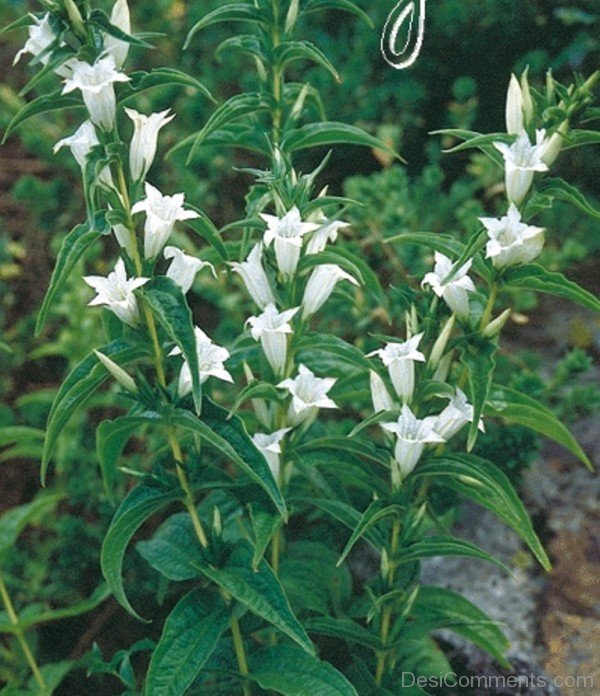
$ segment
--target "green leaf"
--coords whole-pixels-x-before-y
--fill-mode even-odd
[[[252,568],[256,570],[266,551],[266,550],[274,535],[281,526],[281,516],[273,514],[263,506],[257,503],[250,503],[249,510],[251,523],[254,534],[254,550],[252,562]]]
[[[187,204],[187,208],[197,213],[198,218],[186,220],[185,224],[193,230],[197,234],[207,241],[217,253],[223,262],[228,262],[230,257],[227,248],[222,239],[220,233],[207,215],[202,211],[191,204]]]
[[[202,561],[201,550],[194,529],[190,515],[185,512],[172,515],[161,525],[151,540],[138,542],[136,548],[142,557],[156,570],[170,580],[177,581],[184,581],[197,577],[201,574],[197,567]]]
[[[370,441],[357,439],[348,437],[322,437],[308,440],[294,449],[295,453],[302,456],[308,453],[318,452],[322,451],[330,455],[340,454],[346,452],[360,457],[374,463],[387,465],[389,462],[389,453],[379,449]]]
[[[341,10],[357,16],[363,19],[371,29],[374,27],[373,21],[371,19],[359,6],[349,0],[312,0],[306,4],[303,14],[308,14],[312,12],[332,9],[335,10]]]
[[[106,369],[99,361],[95,353],[91,353],[71,371],[61,386],[52,404],[46,426],[46,436],[41,468],[41,480],[44,485],[49,460],[57,440],[62,430],[71,417],[90,397],[99,386],[110,376]],[[125,365],[144,358],[151,354],[150,348],[144,344],[136,344],[118,339],[98,350],[120,366]]]
[[[209,118],[205,125],[193,138],[193,144],[187,159],[188,164],[192,161],[202,143],[213,133],[224,126],[238,120],[247,115],[270,110],[270,102],[264,95],[251,93],[235,95],[218,107]],[[174,152],[187,144],[191,138],[187,138],[170,151]]]
[[[96,450],[106,492],[110,497],[113,489],[118,460],[127,442],[134,434],[138,434],[141,428],[151,422],[160,422],[161,418],[158,414],[151,412],[135,416],[129,415],[122,416],[113,420],[105,420],[101,422],[96,431]]]
[[[302,651],[293,646],[280,645],[264,648],[251,656],[250,663],[250,676],[265,691],[271,690],[286,696],[358,696],[354,688],[340,672],[335,669],[332,665]]]
[[[410,233],[404,233],[385,238],[385,243],[390,243],[395,242],[421,245],[429,249],[442,253],[450,258],[458,257],[464,252],[465,245],[459,242],[449,235],[443,233],[421,232],[412,232]]]
[[[558,178],[548,178],[541,181],[539,187],[539,191],[554,198],[570,203],[585,213],[595,218],[600,218],[600,211],[592,206],[581,192],[581,191],[562,179]],[[600,140],[600,134],[596,133],[597,138]]]
[[[321,334],[307,333],[302,335],[297,345],[297,358],[299,363],[306,364],[310,367],[310,363],[318,362],[320,356],[330,364],[332,358],[340,370],[347,372],[348,368],[369,370],[369,363],[363,354],[361,350],[336,336],[328,334]]]
[[[5,132],[1,143],[4,144],[12,132],[25,121],[34,116],[54,111],[66,109],[83,109],[84,106],[80,98],[69,94],[65,95],[61,95],[61,89],[48,95],[41,96],[24,105],[10,122]]]
[[[218,8],[207,14],[192,27],[187,36],[184,45],[184,51],[188,48],[191,41],[195,34],[201,29],[216,23],[232,21],[248,21],[255,25],[266,26],[266,19],[262,10],[250,4],[229,4]]]
[[[48,289],[36,321],[35,336],[39,335],[45,323],[48,312],[59,291],[63,288],[71,272],[88,247],[101,236],[109,234],[111,229],[106,223],[103,212],[95,216],[93,220],[76,226],[65,236],[58,254]]]
[[[122,565],[126,548],[133,535],[146,519],[169,503],[181,498],[181,491],[166,491],[159,488],[142,483],[130,491],[117,510],[104,539],[101,554],[101,566],[103,574],[113,594],[119,603],[133,616],[143,621],[130,604],[125,592],[122,575]]]
[[[262,487],[273,502],[281,515],[286,518],[286,510],[285,503],[269,466],[261,452],[257,449],[247,432],[243,423],[237,415],[230,417],[227,411],[219,407],[208,399],[204,399],[204,406],[201,420],[188,411],[178,410],[173,415],[173,424],[200,435],[204,442],[222,454]]]
[[[299,645],[309,654],[314,654],[314,648],[305,631],[294,615],[279,581],[264,559],[259,562],[257,571],[252,569],[253,553],[252,547],[246,541],[240,541],[235,547],[224,565],[219,568],[205,563],[198,566],[204,575],[224,589],[239,602],[255,614],[276,627]]]
[[[215,99],[207,87],[200,82],[195,78],[175,68],[163,67],[153,68],[150,72],[144,71],[136,71],[131,74],[131,79],[119,97],[119,103],[133,96],[133,93],[138,94],[142,92],[156,87],[169,86],[179,86],[196,89],[210,100],[216,103]],[[131,91],[129,92],[125,91],[128,87]]]
[[[326,146],[336,144],[346,144],[362,146],[382,150],[389,153],[398,159],[403,160],[400,156],[384,142],[368,133],[362,129],[342,122],[320,122],[305,125],[299,128],[288,131],[282,138],[282,149],[287,152],[292,152],[308,148]]]
[[[534,399],[513,389],[499,385],[493,385],[488,400],[486,411],[488,415],[499,417],[518,424],[528,427],[560,444],[570,451],[584,463],[586,467],[593,471],[594,467],[586,454],[568,429],[556,416],[553,412]]]
[[[181,350],[184,358],[189,366],[192,382],[192,393],[196,412],[200,413],[202,406],[202,391],[200,379],[197,349],[192,314],[182,289],[171,279],[164,276],[155,276],[139,290],[152,313],[164,329],[171,340],[175,342]]]
[[[471,148],[478,148],[483,152],[499,166],[503,166],[503,158],[500,152],[493,146],[493,142],[509,142],[514,138],[504,133],[481,134],[477,132],[461,129],[443,129],[430,132],[431,135],[442,135],[460,139],[466,142],[444,151],[450,153],[465,150]]]
[[[11,509],[0,517],[0,563],[3,561],[6,554],[10,553],[14,545],[20,534],[27,525],[37,520],[46,515],[53,509],[63,496],[57,493],[47,494],[47,493],[40,494],[31,502]]]
[[[423,558],[439,556],[449,556],[470,557],[487,561],[503,569],[508,573],[510,572],[506,565],[478,547],[470,542],[450,536],[429,536],[407,546],[401,550],[395,558],[396,561],[400,563],[412,562]]]
[[[534,530],[526,510],[506,475],[491,462],[472,455],[451,453],[425,461],[415,470],[414,477],[432,477],[432,481],[453,489],[492,511],[518,534],[529,547],[544,569],[550,570],[550,562]]]
[[[478,426],[488,395],[494,375],[495,365],[495,354],[498,347],[491,342],[481,340],[461,347],[461,361],[467,369],[473,408],[473,416],[469,430],[467,446],[469,452],[473,447],[478,435]]]
[[[482,611],[462,596],[442,587],[422,585],[411,613],[413,620],[405,626],[401,634],[400,641],[412,640],[439,628],[447,628],[475,643],[485,650],[497,660],[499,664],[506,668],[510,667],[504,656],[510,644],[497,624]]]
[[[341,81],[338,73],[334,66],[317,46],[307,41],[285,41],[278,46],[274,53],[274,61],[282,67],[296,60],[307,60],[322,66],[332,75],[337,82]]]
[[[10,23],[6,26],[0,29],[0,37],[9,32],[16,29],[26,27],[32,25],[34,21],[33,17],[29,14],[27,14]]]
[[[51,696],[60,685],[64,678],[70,671],[78,666],[77,661],[71,660],[65,660],[60,662],[44,664],[39,668],[46,688],[41,689],[32,675],[28,683],[29,690],[27,693],[37,696]]]
[[[600,312],[600,300],[594,295],[568,279],[558,272],[549,271],[535,263],[509,268],[502,276],[504,282],[507,287],[518,287],[562,297],[594,311]]]
[[[379,500],[375,500],[369,506],[362,515],[355,529],[343,550],[337,563],[338,566],[342,564],[356,543],[369,529],[373,527],[384,518],[392,516],[397,516],[402,512],[402,508],[396,505],[391,505],[385,501]]]
[[[210,593],[204,588],[196,588],[186,595],[180,600],[166,619],[161,637],[152,655],[147,678],[145,693],[149,696],[179,696],[185,693],[215,648],[228,623],[229,613],[223,599],[214,593]]]
[[[309,634],[315,633],[321,635],[326,635],[347,641],[350,643],[360,645],[368,648],[376,652],[380,651],[382,647],[381,641],[378,636],[356,622],[350,619],[340,619],[327,616],[310,618],[304,621],[304,625]]]
[[[235,414],[239,409],[247,400],[257,398],[267,398],[273,400],[282,400],[283,396],[282,392],[277,390],[277,388],[272,384],[265,382],[255,380],[242,389],[239,393],[231,409],[231,414]]]
[[[85,20],[90,24],[96,26],[108,35],[130,44],[149,48],[153,47],[144,41],[136,37],[125,32],[118,27],[111,23],[110,19],[103,10],[93,9],[89,14]]]

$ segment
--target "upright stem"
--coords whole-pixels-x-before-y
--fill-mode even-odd
[[[246,678],[249,672],[243,641],[238,621],[234,613],[231,614],[230,624],[236,657],[240,673],[244,679],[243,678],[242,687],[244,696],[251,696],[251,690]]]
[[[40,669],[23,633],[18,617],[9,595],[2,575],[0,573],[0,594],[11,624],[14,628],[14,632],[36,681],[41,690],[46,690],[46,684],[42,675]]]
[[[489,324],[498,292],[498,286],[497,282],[493,282],[491,288],[489,297],[482,317],[480,327],[482,331],[485,327]]]
[[[273,122],[272,138],[275,145],[280,141],[282,114],[281,103],[283,88],[283,77],[282,72],[279,66],[273,66],[273,83],[272,87],[275,106],[272,118]],[[273,0],[272,4],[273,10],[273,20],[272,39],[273,49],[276,49],[280,44],[279,21],[279,9],[278,0]]]
[[[383,678],[387,661],[388,653],[386,646],[388,640],[392,616],[391,604],[386,604],[382,611],[382,617],[380,631],[380,635],[382,646],[382,651],[378,654],[375,679],[376,685],[380,686]],[[386,581],[387,589],[392,590],[396,567],[394,560],[398,547],[400,528],[400,519],[394,518],[388,557],[389,561],[389,566]]]

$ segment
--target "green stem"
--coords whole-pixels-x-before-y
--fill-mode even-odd
[[[392,609],[390,604],[386,604],[382,611],[382,617],[380,631],[380,637],[382,645],[382,649],[378,656],[376,669],[375,682],[377,686],[381,685],[386,666],[388,656],[388,652],[386,646],[388,640],[392,616]],[[388,557],[389,564],[386,582],[388,591],[392,589],[394,580],[396,566],[394,560],[398,547],[400,531],[400,519],[394,518]]]
[[[236,657],[238,664],[239,671],[243,678],[242,687],[244,696],[251,696],[251,690],[246,678],[248,676],[249,672],[243,641],[238,621],[235,615],[232,613],[230,621],[230,625]]]
[[[480,329],[483,331],[490,322],[495,302],[497,297],[498,291],[498,286],[497,282],[493,282],[491,288],[489,297],[481,320]]]
[[[0,594],[11,624],[14,628],[14,633],[19,643],[27,661],[37,683],[42,690],[46,690],[46,684],[42,675],[40,669],[23,633],[18,617],[9,595],[2,575],[0,575]]]
[[[282,113],[281,102],[283,91],[283,75],[279,66],[273,66],[273,83],[272,87],[274,103],[275,105],[272,116],[272,135],[273,143],[277,145],[279,142],[281,134]],[[279,11],[278,0],[273,0],[272,4],[273,10],[272,43],[274,51],[280,44],[279,23]]]

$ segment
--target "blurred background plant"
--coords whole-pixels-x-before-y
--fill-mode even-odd
[[[558,80],[570,81],[573,71],[592,72],[600,53],[600,10],[595,0],[581,0],[560,6],[540,0],[439,0],[429,3],[425,46],[413,69],[392,71],[379,56],[379,32],[390,8],[384,3],[358,1],[375,25],[371,30],[361,18],[335,11],[307,15],[302,31],[321,46],[342,77],[340,84],[324,71],[298,64],[298,76],[319,88],[330,117],[365,128],[402,153],[408,165],[395,165],[386,153],[349,147],[337,147],[326,172],[331,191],[361,202],[345,215],[352,226],[346,240],[352,250],[364,254],[384,285],[400,285],[402,277],[422,277],[433,256],[417,245],[385,241],[385,237],[421,230],[467,235],[482,214],[496,213],[499,172],[483,155],[464,152],[442,158],[441,150],[455,143],[427,133],[440,128],[462,128],[488,132],[502,130],[504,93],[510,72],[528,68],[532,87],[542,86],[549,66]],[[73,282],[66,287],[41,340],[33,341],[33,326],[62,237],[82,216],[78,167],[65,152],[53,157],[52,146],[69,128],[66,116],[33,119],[0,152],[0,462],[3,491],[0,512],[31,500],[38,486],[38,463],[45,420],[60,378],[88,352],[102,328],[97,314],[86,311]],[[94,423],[114,406],[113,391],[101,391],[62,435],[53,486],[64,499],[44,518],[44,528],[27,531],[4,564],[14,602],[59,607],[67,596],[73,604],[84,600],[101,579],[97,562],[101,540],[113,510],[110,500],[88,493],[101,489],[93,435]],[[137,0],[131,7],[135,26],[165,34],[153,40],[156,51],[131,54],[134,67],[174,66],[201,79],[219,101],[253,87],[254,71],[243,69],[242,60],[214,50],[232,34],[226,24],[198,34],[188,51],[181,51],[188,28],[223,1]],[[500,370],[509,385],[540,397],[565,421],[600,409],[600,390],[589,381],[600,326],[569,331],[540,360],[520,346],[503,357]],[[159,188],[182,190],[220,226],[242,217],[250,177],[239,169],[257,164],[247,152],[204,147],[189,168],[184,165],[185,153],[172,155],[170,168],[164,167],[153,177]],[[593,292],[600,245],[594,222],[566,204],[557,204],[540,219],[551,232],[542,263],[576,278]],[[177,115],[162,144],[170,148],[204,124],[215,107],[195,92],[164,87],[141,96],[138,107],[146,112],[172,108]],[[490,424],[477,452],[503,466],[515,480],[539,451],[538,437],[518,427],[507,429]],[[208,276],[200,279],[204,303],[194,308],[218,343],[228,345],[248,310],[240,295],[220,293],[219,283]],[[561,168],[567,177],[596,207],[600,207],[600,159],[591,147],[561,153]],[[0,82],[0,127],[2,131],[26,100],[18,91],[27,80],[26,61],[20,62]],[[39,6],[22,0],[7,0],[0,5],[0,27]],[[9,66],[24,41],[22,30],[0,38],[0,62]],[[516,321],[540,323],[533,295],[518,293]],[[95,671],[121,675],[126,684],[129,655],[121,655],[109,665],[96,656]],[[56,632],[46,629],[35,636],[39,651],[51,659]],[[373,313],[371,326],[344,327],[349,341],[357,330],[381,330],[383,318]],[[304,172],[313,168],[326,152],[314,152],[299,161]],[[72,653],[78,658],[75,624],[61,622],[61,633],[73,636]],[[98,619],[97,634],[110,625],[110,611]],[[399,296],[393,320],[400,321],[405,307]],[[148,602],[144,589],[156,581],[153,575],[137,586]],[[133,445],[127,450],[133,461],[144,454]],[[96,272],[107,271],[98,253]],[[332,322],[337,313],[334,301],[329,308]],[[133,568],[140,578],[146,566]]]

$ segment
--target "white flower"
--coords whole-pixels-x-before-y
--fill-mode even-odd
[[[341,280],[347,280],[358,287],[358,281],[351,275],[343,270],[337,264],[323,264],[316,267],[312,272],[307,282],[302,302],[303,312],[303,319],[313,314],[325,303],[332,293],[337,283]]]
[[[167,271],[166,276],[173,280],[176,284],[180,286],[184,294],[188,292],[192,286],[196,275],[203,267],[209,266],[215,275],[214,267],[209,263],[185,253],[179,248],[171,246],[167,246],[164,250],[163,255],[165,259],[173,259]]]
[[[81,90],[82,96],[93,123],[106,131],[111,131],[114,125],[116,109],[116,100],[114,88],[114,82],[127,82],[130,78],[116,69],[114,58],[110,55],[98,59],[93,65],[77,60],[68,62],[72,73],[65,80],[65,84],[62,94],[71,92],[77,89]]]
[[[262,243],[258,243],[252,250],[245,261],[240,263],[236,262],[229,263],[233,270],[240,275],[250,295],[256,304],[263,310],[268,304],[275,303],[275,299],[262,264]]]
[[[272,472],[275,479],[279,480],[280,468],[281,442],[285,436],[292,428],[283,428],[270,434],[256,433],[252,438],[254,443],[264,456]]]
[[[256,341],[260,340],[265,355],[275,374],[280,376],[285,370],[287,355],[287,335],[293,332],[289,322],[299,311],[299,307],[279,312],[274,304],[270,303],[265,308],[261,315],[250,317],[247,321],[251,327],[251,335]]]
[[[307,245],[306,254],[314,254],[324,250],[328,241],[335,242],[337,238],[339,230],[349,226],[349,223],[341,221],[334,220],[332,221],[326,222],[316,229],[312,235]]]
[[[180,193],[171,196],[162,194],[158,189],[146,182],[145,187],[146,199],[138,202],[132,208],[132,215],[141,212],[146,212],[146,219],[144,231],[144,258],[151,259],[158,255],[168,240],[173,230],[175,222],[199,217],[197,213],[183,208],[184,194]]]
[[[268,224],[264,236],[264,242],[267,247],[274,241],[275,252],[278,268],[283,275],[289,278],[293,276],[296,270],[300,256],[303,235],[320,227],[317,223],[307,222],[302,222],[298,208],[294,206],[282,219],[272,215],[261,214],[261,218]]]
[[[392,383],[397,394],[405,404],[412,400],[414,389],[415,369],[414,365],[415,361],[424,362],[426,357],[417,349],[423,336],[422,332],[401,343],[389,343],[383,348],[372,352],[368,356],[378,355],[389,372]]]
[[[199,370],[200,383],[204,383],[208,378],[212,376],[224,381],[233,382],[233,378],[224,366],[224,361],[229,358],[229,351],[223,347],[214,344],[211,340],[199,327],[195,327],[194,331],[196,340],[196,348]],[[191,371],[187,360],[184,360],[180,373],[178,385],[178,393],[181,398],[192,391],[192,380]],[[171,351],[169,355],[181,355],[181,349],[178,346]]]
[[[104,42],[105,51],[113,57],[116,67],[121,68],[126,60],[129,48],[129,43],[106,34]],[[130,14],[127,0],[117,0],[113,7],[110,18],[111,23],[126,34],[131,34]]]
[[[375,413],[392,410],[395,408],[395,404],[390,396],[383,380],[375,371],[370,370],[370,387],[371,395],[374,411]]]
[[[35,57],[44,52],[57,38],[52,29],[50,21],[50,14],[47,13],[40,19],[32,15],[30,15],[34,20],[33,24],[29,25],[28,30],[28,39],[23,47],[16,55],[13,62],[13,65],[17,63],[23,55],[30,54]],[[50,54],[47,53],[40,58],[41,65],[46,66],[50,59]]]
[[[437,433],[446,441],[450,439],[459,432],[464,425],[473,421],[474,412],[472,405],[467,402],[467,398],[464,392],[458,387],[455,394],[450,401],[448,405],[433,421],[433,429]],[[485,430],[481,418],[477,426],[481,431]]]
[[[435,265],[434,271],[426,274],[421,285],[429,284],[436,295],[443,298],[453,312],[460,318],[466,318],[469,312],[468,299],[467,293],[475,291],[475,286],[467,274],[473,260],[469,260],[460,268],[452,273],[453,264],[451,260],[440,252],[434,252]]]
[[[96,350],[93,351],[98,359],[104,366],[107,370],[122,387],[129,391],[134,393],[137,392],[137,387],[133,379],[116,363],[107,356]]]
[[[156,153],[158,134],[161,128],[174,119],[174,114],[169,116],[169,110],[151,114],[147,116],[139,113],[133,109],[125,108],[125,112],[134,123],[134,131],[130,146],[129,159],[129,167],[133,181],[144,179],[154,159]]]
[[[87,158],[93,147],[100,144],[94,127],[91,121],[87,120],[76,130],[74,134],[57,142],[53,149],[54,153],[58,152],[62,147],[69,147],[75,159],[84,172],[87,162]],[[110,187],[114,186],[110,169],[107,164],[98,175],[98,182]]]
[[[517,205],[523,201],[532,183],[534,172],[548,171],[548,167],[542,159],[548,146],[544,130],[536,130],[536,144],[532,145],[526,132],[522,132],[511,146],[501,142],[493,142],[494,146],[502,153],[505,163],[505,182],[508,201]]]
[[[418,420],[409,407],[404,403],[400,416],[396,422],[381,424],[384,428],[397,436],[394,456],[400,470],[401,478],[404,478],[411,473],[421,456],[425,445],[432,443],[444,443],[444,439],[439,433],[435,431],[432,419]]]
[[[145,284],[150,279],[142,277],[128,279],[123,259],[118,259],[115,268],[106,278],[101,276],[85,276],[83,280],[96,291],[97,296],[88,303],[90,306],[105,305],[125,323],[131,326],[136,326],[139,322],[139,312],[134,290]]]
[[[518,264],[529,263],[537,257],[542,250],[544,242],[544,228],[530,226],[522,222],[520,213],[515,205],[511,203],[507,215],[499,219],[493,218],[480,218],[481,223],[486,227],[489,238],[486,247],[486,257],[491,258],[495,268],[502,268]]]
[[[304,365],[299,365],[298,374],[294,379],[288,378],[277,385],[278,388],[287,389],[292,396],[292,400],[288,412],[288,424],[295,426],[316,415],[319,408],[338,408],[327,394],[337,380],[333,378],[320,378],[315,376],[313,372]]]

